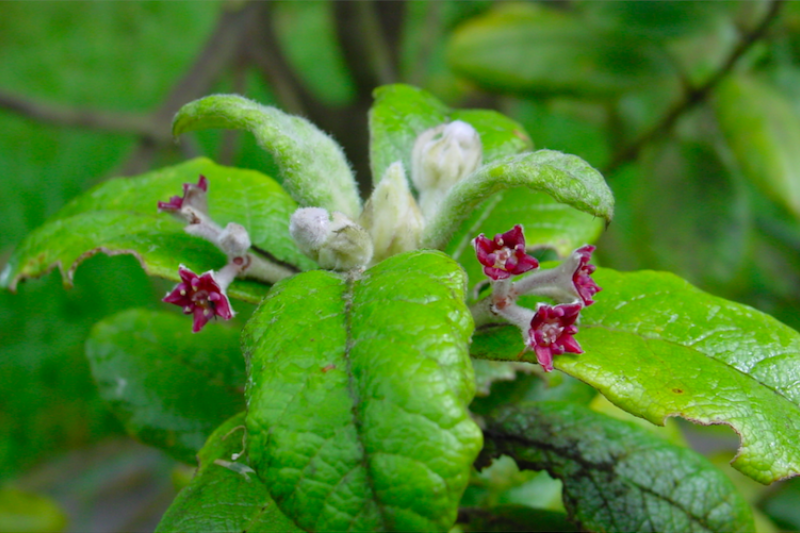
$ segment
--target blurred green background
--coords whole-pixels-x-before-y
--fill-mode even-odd
[[[604,173],[617,198],[617,216],[598,246],[599,263],[623,270],[648,268],[674,271],[709,292],[754,306],[800,329],[800,4],[793,2],[581,2],[441,1],[357,2],[0,2],[0,268],[23,237],[80,192],[110,176],[133,175],[202,154],[222,163],[274,173],[274,165],[249,136],[234,132],[203,132],[175,144],[168,133],[172,115],[184,103],[212,92],[234,92],[309,118],[342,143],[365,192],[369,183],[367,114],[376,85],[400,82],[421,86],[452,106],[495,108],[523,123],[537,147],[578,154]],[[77,270],[75,288],[65,292],[57,272],[21,284],[16,294],[0,292],[0,485],[0,530],[149,531],[191,471],[158,452],[131,441],[98,396],[83,350],[89,328],[102,318],[131,307],[163,308],[158,299],[165,287],[147,278],[132,258],[97,255]],[[765,528],[800,529],[800,487],[794,482],[764,489],[747,485],[748,496],[773,520]],[[710,453],[731,447],[730,438],[708,439]]]

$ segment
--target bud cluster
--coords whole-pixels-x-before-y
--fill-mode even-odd
[[[226,290],[235,277],[251,277],[272,283],[292,274],[288,269],[270,262],[251,251],[252,244],[248,231],[242,226],[232,222],[223,228],[214,222],[209,214],[207,196],[209,185],[207,178],[201,174],[197,184],[185,183],[183,187],[183,196],[174,196],[167,202],[158,202],[159,212],[170,212],[186,221],[185,232],[211,242],[226,254],[229,262],[216,273],[212,270],[198,275],[181,264],[178,271],[181,281],[163,298],[165,302],[180,306],[186,314],[194,315],[193,332],[199,332],[215,315],[227,320],[234,316]]]
[[[594,246],[587,245],[577,249],[556,268],[540,271],[538,261],[526,253],[525,241],[521,225],[517,225],[506,233],[498,234],[491,240],[482,234],[472,240],[477,256],[492,286],[492,296],[485,304],[492,315],[500,317],[520,328],[526,348],[536,352],[537,360],[546,372],[553,371],[553,357],[566,352],[579,354],[583,351],[573,336],[578,332],[577,321],[583,308],[594,303],[592,297],[602,289],[590,278],[596,267],[589,263]],[[535,295],[553,299],[557,305],[538,303],[535,311],[517,305],[516,300],[520,295]],[[511,276],[529,273],[516,282],[512,282]]]

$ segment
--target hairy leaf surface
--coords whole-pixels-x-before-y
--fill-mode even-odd
[[[800,334],[769,316],[751,308],[704,293],[674,275],[649,271],[622,273],[600,268],[593,277],[604,290],[595,297],[596,303],[581,312],[580,332],[575,337],[586,353],[559,355],[554,360],[555,367],[593,386],[622,409],[662,426],[669,416],[680,416],[701,424],[728,424],[741,437],[741,447],[732,465],[755,480],[766,483],[800,474],[800,446],[797,441],[800,426]],[[473,355],[493,359],[516,359],[522,344],[519,331],[509,326],[489,326],[478,330],[471,348]],[[527,352],[523,359],[535,361]]]
[[[706,459],[692,450],[676,446],[630,423],[617,420],[595,413],[584,407],[563,402],[539,402],[506,409],[488,422],[485,432],[488,451],[494,456],[510,454],[522,468],[546,471],[563,482],[564,504],[570,516],[583,530],[594,531],[722,532],[753,531],[753,517],[749,505],[737,492],[732,482]]]
[[[294,533],[300,531],[289,518],[282,514],[270,497],[264,484],[252,473],[248,474],[244,458],[233,461],[232,455],[242,453],[245,414],[241,413],[226,421],[214,431],[198,454],[199,468],[189,485],[182,490],[165,513],[156,529],[156,533],[201,533],[205,532],[226,533]],[[242,470],[246,476],[235,470]],[[231,463],[239,465],[235,468]]]
[[[471,465],[481,445],[481,434],[465,409],[474,394],[474,377],[467,344],[474,323],[463,301],[465,284],[463,272],[453,260],[438,252],[420,251],[394,256],[358,276],[348,278],[326,271],[308,272],[277,283],[248,324],[243,335],[243,346],[248,362],[248,451],[252,464],[283,511],[307,531],[392,531],[447,530],[455,519],[458,502],[467,484]]]
[[[444,248],[462,224],[473,215],[480,204],[496,193],[509,189],[523,186],[534,191],[546,193],[556,201],[608,222],[613,218],[614,198],[601,174],[579,157],[550,150],[540,150],[508,157],[482,166],[473,174],[457,183],[449,192],[436,214],[426,227],[422,239],[422,247]]]
[[[86,352],[101,395],[110,405],[130,433],[145,443],[161,448],[179,460],[189,463],[195,463],[195,456],[209,435],[219,424],[244,407],[243,389],[245,380],[244,367],[237,340],[238,333],[235,329],[224,327],[193,334],[187,329],[185,318],[176,314],[138,309],[132,309],[103,320],[93,328],[86,345]]]
[[[196,183],[201,173],[209,179],[209,210],[213,220],[222,225],[235,221],[249,230],[254,245],[268,252],[275,260],[299,269],[313,268],[314,264],[297,249],[288,232],[288,220],[297,205],[272,179],[257,172],[219,166],[206,159],[195,160],[133,178],[119,178],[106,181],[70,202],[44,225],[29,235],[15,250],[0,278],[0,284],[13,290],[21,279],[41,276],[56,266],[60,268],[66,285],[71,287],[74,271],[83,260],[100,251],[111,255],[125,253],[135,255],[149,274],[178,281],[177,266],[182,263],[196,272],[221,268],[227,260],[212,244],[183,232],[184,223],[171,215],[157,213],[157,202],[181,194],[183,183]],[[267,290],[260,284],[244,280],[236,280],[229,290],[230,296],[257,303]]]
[[[284,187],[301,207],[322,207],[332,211],[339,211],[355,219],[360,213],[361,202],[352,172],[342,150],[335,141],[304,118],[287,114],[274,107],[264,106],[237,95],[212,95],[186,104],[179,111],[173,120],[173,135],[178,136],[186,132],[208,129],[224,129],[247,130],[255,136],[260,146],[272,154],[281,171]]]

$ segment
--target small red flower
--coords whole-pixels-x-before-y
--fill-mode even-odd
[[[493,280],[507,279],[512,275],[522,274],[539,266],[538,261],[534,258],[526,254],[524,238],[521,225],[516,225],[511,230],[505,233],[495,235],[493,240],[487,239],[483,233],[473,240],[479,262],[484,266],[484,273]]]
[[[548,372],[553,370],[552,360],[554,355],[558,355],[567,352],[579,354],[583,352],[580,346],[572,336],[578,332],[578,328],[574,324],[579,315],[582,305],[578,303],[551,306],[544,304],[539,305],[535,314],[531,321],[528,336],[528,347],[536,352],[538,363]]]
[[[596,270],[596,266],[588,264],[591,259],[592,252],[595,250],[595,246],[587,245],[578,249],[573,252],[580,256],[580,261],[579,265],[573,274],[572,280],[576,290],[586,306],[593,304],[592,296],[603,289],[594,282],[590,276]]]
[[[207,272],[199,276],[182,265],[179,269],[179,275],[182,281],[169,293],[164,297],[162,301],[182,307],[184,314],[194,314],[193,332],[198,333],[212,317],[218,316],[226,320],[232,319],[233,315],[229,300],[223,287],[216,280],[212,271]]]
[[[158,207],[159,211],[180,211],[185,203],[194,204],[201,204],[201,211],[205,211],[205,194],[208,190],[208,179],[201,174],[197,184],[183,183],[183,197],[173,196],[169,202],[158,202]]]

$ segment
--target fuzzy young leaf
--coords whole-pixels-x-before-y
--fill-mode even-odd
[[[106,181],[70,202],[41,227],[29,235],[15,250],[0,278],[0,285],[14,290],[21,279],[39,277],[57,266],[61,269],[65,285],[71,286],[74,271],[82,261],[98,252],[134,255],[149,274],[178,281],[177,266],[182,263],[197,272],[218,268],[226,262],[224,255],[208,242],[184,233],[183,224],[168,214],[157,214],[157,202],[180,192],[184,183],[195,183],[199,174],[205,175],[210,183],[209,210],[212,217],[221,225],[236,221],[248,230],[254,245],[269,252],[277,260],[298,269],[314,268],[314,263],[299,251],[289,235],[288,222],[297,205],[274,180],[257,172],[220,166],[202,158],[132,178],[119,178]],[[235,280],[229,291],[230,296],[257,303],[266,294],[266,286],[249,281]]]
[[[277,507],[270,497],[266,488],[255,475],[245,476],[223,465],[234,462],[231,456],[242,452],[245,414],[241,413],[226,421],[214,431],[198,454],[199,468],[189,485],[182,490],[165,513],[156,529],[156,533],[200,533],[204,532],[239,533],[246,531],[252,533],[296,533],[301,531]],[[234,463],[246,466],[244,460],[240,458]]]
[[[101,395],[110,405],[130,433],[145,443],[161,448],[183,462],[194,463],[196,454],[212,431],[223,421],[244,407],[243,389],[245,380],[244,367],[237,340],[238,331],[225,327],[197,335],[191,334],[184,318],[175,314],[134,309],[107,318],[94,327],[86,345],[86,352]]]
[[[254,135],[260,146],[272,154],[281,171],[283,186],[301,207],[321,207],[331,211],[339,211],[355,219],[362,209],[357,187],[347,161],[342,150],[334,140],[303,118],[287,114],[273,107],[264,106],[237,95],[215,95],[199,99],[183,106],[173,120],[173,135],[178,136],[187,132],[206,129],[223,129],[246,130]]]
[[[438,252],[421,251],[395,255],[353,279],[322,271],[309,272],[278,282],[246,326],[242,342],[248,362],[248,452],[253,466],[282,510],[307,531],[393,531],[446,530],[455,520],[458,503],[467,483],[474,458],[481,447],[481,434],[465,409],[474,394],[474,375],[466,348],[474,323],[464,303],[464,273],[453,260]]]
[[[671,274],[653,272],[619,273],[609,269],[598,269],[593,277],[604,290],[596,299],[596,303],[582,311],[577,339],[586,353],[558,355],[554,360],[555,367],[593,386],[622,409],[662,426],[666,417],[679,416],[701,424],[726,424],[735,429],[741,439],[741,447],[732,465],[743,473],[764,484],[800,474],[800,446],[796,440],[800,430],[800,392],[796,385],[800,380],[800,334],[774,319],[749,307],[709,295]],[[471,348],[473,356],[517,360],[521,342],[517,328],[501,326],[478,330]]]
[[[506,409],[488,421],[485,436],[492,455],[509,455],[523,468],[546,471],[563,482],[564,504],[570,516],[583,530],[594,531],[724,532],[753,531],[753,517],[749,505],[737,492],[731,481],[702,456],[688,449],[676,446],[630,423],[617,420],[595,413],[584,407],[562,402],[541,402]]]
[[[493,110],[452,110],[426,91],[408,85],[396,84],[381,87],[375,90],[375,102],[369,114],[370,140],[370,158],[373,180],[377,184],[391,164],[400,160],[406,170],[412,168],[411,157],[412,149],[418,136],[426,130],[449,121],[460,120],[472,125],[480,136],[483,147],[483,163],[491,162],[530,149],[532,144],[523,127],[516,122]]]
[[[459,228],[483,201],[500,191],[521,186],[548,194],[558,202],[571,206],[592,216],[601,218],[608,222],[612,219],[614,204],[613,196],[600,173],[578,157],[551,150],[541,150],[513,156],[482,166],[472,175],[456,184],[447,195],[435,217],[430,221],[423,234],[422,247],[440,249],[445,247]]]

